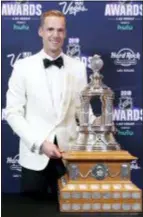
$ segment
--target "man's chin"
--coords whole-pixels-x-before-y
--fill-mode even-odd
[[[52,51],[50,52],[57,54],[55,53],[60,53],[61,51],[61,49],[59,48],[54,48],[50,50]]]
[[[60,54],[61,50],[61,48],[57,47],[59,48],[55,47],[54,47],[50,48],[48,46],[46,50],[47,52],[47,53],[51,54],[49,53],[57,55]]]

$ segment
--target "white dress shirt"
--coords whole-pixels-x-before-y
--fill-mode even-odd
[[[51,98],[53,106],[55,110],[57,116],[58,118],[61,102],[62,97],[64,82],[63,84],[64,78],[63,80],[65,71],[63,69],[64,66],[63,66],[60,68],[54,65],[51,65],[51,66],[45,69],[45,71],[48,87],[51,94]],[[61,51],[60,55],[55,58],[53,58],[50,56],[46,54],[44,50],[43,49],[41,53],[42,55],[42,61],[45,57],[46,58],[52,61],[63,55],[63,54]]]

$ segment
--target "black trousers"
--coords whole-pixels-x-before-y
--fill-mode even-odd
[[[58,192],[58,185],[57,183],[58,179],[66,173],[66,169],[62,161],[62,159],[50,159],[49,163],[48,164],[44,170],[40,171],[36,171],[24,168],[23,166],[22,168],[21,187],[21,191],[23,195],[33,197],[36,199],[42,199],[48,198],[53,200],[57,200]],[[55,143],[57,146],[57,141],[55,137],[54,145]]]

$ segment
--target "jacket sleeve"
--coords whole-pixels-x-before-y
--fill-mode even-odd
[[[8,84],[8,90],[6,94],[6,107],[4,110],[4,118],[8,123],[16,134],[21,138],[30,150],[32,150],[33,144],[35,145],[36,149],[38,149],[39,151],[40,146],[43,142],[45,138],[40,138],[40,136],[35,134],[32,130],[29,124],[26,120],[25,117],[26,105],[27,101],[26,90],[26,86],[24,72],[22,69],[22,61],[24,60],[17,60],[15,64],[11,75]]]

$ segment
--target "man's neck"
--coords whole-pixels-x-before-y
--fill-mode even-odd
[[[44,52],[49,56],[54,59],[56,59],[56,57],[58,57],[62,51],[61,50],[57,52],[50,52],[45,50],[47,49],[44,49]]]

